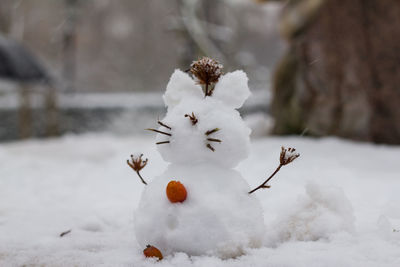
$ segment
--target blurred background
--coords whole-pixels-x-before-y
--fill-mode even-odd
[[[59,136],[67,133],[108,132],[121,135],[142,134],[145,127],[154,126],[158,117],[163,117],[165,110],[161,97],[174,68],[188,69],[192,61],[205,55],[216,59],[224,65],[224,72],[242,68],[249,75],[249,84],[253,94],[240,111],[256,137],[270,134],[323,136],[332,135],[359,140],[396,144],[400,144],[400,26],[400,2],[393,0],[348,1],[344,0],[290,0],[282,1],[230,0],[54,0],[0,0],[0,142],[25,138]]]

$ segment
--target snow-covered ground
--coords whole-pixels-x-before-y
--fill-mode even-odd
[[[66,136],[58,139],[29,141],[0,144],[0,266],[227,266],[361,266],[400,266],[400,147],[381,146],[345,141],[337,139],[279,138],[275,137],[253,140],[251,156],[237,168],[253,187],[259,185],[277,166],[281,145],[296,147],[302,156],[281,171],[269,184],[273,187],[254,193],[261,199],[266,227],[263,247],[259,249],[249,249],[245,255],[235,259],[223,260],[213,257],[189,257],[181,252],[158,262],[143,257],[142,248],[137,245],[133,228],[133,212],[139,200],[143,185],[126,164],[126,160],[131,153],[142,152],[149,158],[149,163],[142,173],[148,180],[162,172],[166,166],[155,148],[154,137],[121,137],[89,134],[78,136]],[[72,231],[60,238],[60,233],[68,230]]]

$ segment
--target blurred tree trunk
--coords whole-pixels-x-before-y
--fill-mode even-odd
[[[387,143],[400,143],[400,1],[396,0],[319,0],[320,4],[314,13],[304,13],[297,3],[318,2],[314,0],[293,0],[296,4],[289,4],[283,14],[281,26],[289,41],[289,51],[279,66],[275,74],[273,109],[276,122],[274,131],[278,134],[302,133],[306,129],[310,135],[334,135],[356,139]],[[301,20],[307,22],[300,26],[291,20],[294,13],[298,19],[308,15],[309,19]]]
[[[46,136],[55,136],[59,135],[59,112],[57,102],[57,98],[56,89],[53,85],[49,84],[46,89],[47,89],[46,93],[45,94],[45,104],[46,124],[45,128],[46,132]]]
[[[31,101],[30,86],[26,83],[22,83],[20,87],[19,88],[20,92],[19,93],[19,101],[20,101],[18,114],[19,118],[18,122],[19,132],[20,138],[28,138],[32,136],[33,129],[32,112],[31,105]]]
[[[63,77],[65,84],[65,88],[67,92],[71,92],[75,91],[76,73],[77,32],[76,31],[77,11],[77,7],[79,0],[65,0],[66,16],[63,34],[62,48],[63,52]]]

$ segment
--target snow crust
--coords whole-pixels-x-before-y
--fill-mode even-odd
[[[400,196],[399,163],[400,147],[382,146],[325,138],[320,139],[271,137],[252,141],[250,157],[237,168],[252,188],[258,185],[276,168],[281,146],[294,147],[302,153],[301,157],[289,166],[285,166],[271,182],[271,188],[257,191],[256,195],[261,201],[266,227],[261,249],[245,249],[245,254],[235,259],[222,260],[214,256],[189,256],[185,253],[175,253],[158,262],[152,259],[145,259],[135,237],[133,211],[137,206],[144,187],[134,173],[125,163],[132,152],[140,151],[150,160],[142,174],[148,182],[162,173],[167,165],[156,150],[153,138],[129,137],[102,135],[83,135],[44,140],[35,140],[0,144],[0,266],[144,266],[149,267],[196,266],[240,267],[247,266],[308,267],[312,266],[391,267],[400,266],[400,233],[395,231],[400,229]],[[294,214],[306,214],[312,198],[319,210],[316,214],[321,218],[335,218],[339,221],[350,221],[353,215],[354,231],[336,224],[334,228],[322,227],[315,240],[303,241],[298,238],[287,239],[284,235],[273,235],[277,231],[281,233],[285,224],[280,227],[275,223]],[[310,183],[316,183],[315,192],[306,193]],[[295,237],[302,228],[292,228],[291,232]],[[60,233],[70,229],[70,233],[61,238]],[[348,208],[348,201],[352,204],[353,213]],[[338,210],[330,207],[343,206]]]

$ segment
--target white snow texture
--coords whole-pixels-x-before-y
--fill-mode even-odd
[[[185,267],[214,266],[223,267],[264,266],[289,267],[335,267],[339,266],[364,267],[400,267],[400,167],[398,163],[400,147],[351,142],[334,138],[314,138],[272,137],[259,139],[252,142],[249,157],[239,165],[238,169],[252,188],[260,184],[277,166],[281,146],[294,147],[301,153],[301,157],[283,169],[270,183],[272,188],[258,191],[253,195],[261,200],[265,224],[262,247],[255,249],[245,249],[245,255],[225,261],[210,255],[189,257],[186,253],[177,253],[167,256],[161,261],[144,257],[142,246],[138,244],[134,231],[133,211],[139,202],[140,194],[152,186],[152,178],[162,173],[167,164],[158,153],[153,138],[90,134],[77,136],[72,135],[46,140],[31,140],[0,144],[0,266],[94,266]],[[149,185],[146,189],[125,162],[127,157],[134,151],[141,151],[149,160],[148,166],[141,171]],[[289,231],[292,237],[285,235],[288,218],[296,218],[295,225]],[[313,226],[309,235],[305,235],[304,225]],[[308,180],[318,184],[309,192]],[[70,233],[61,238],[60,233],[70,229]],[[352,214],[348,206],[349,200],[354,208]],[[188,187],[188,202],[193,193]],[[222,191],[227,188],[218,184]],[[207,194],[202,201],[208,201]],[[178,205],[171,208],[179,210]]]
[[[142,247],[151,244],[160,249],[165,256],[175,252],[184,252],[190,255],[217,255],[224,259],[244,254],[245,248],[261,246],[264,230],[264,226],[261,205],[256,197],[247,193],[250,189],[247,183],[238,172],[207,163],[193,166],[174,164],[169,165],[167,171],[160,176],[155,178],[144,190],[138,209],[135,214],[136,237]],[[166,186],[170,180],[179,180],[187,189],[187,199],[181,203],[171,203],[166,196]]]
[[[209,97],[205,97],[200,86],[195,84],[195,81],[187,74],[177,69],[170,78],[164,98],[165,103],[168,107],[168,112],[162,122],[171,127],[171,131],[164,127],[160,127],[159,130],[171,133],[171,137],[161,134],[157,134],[157,142],[170,141],[168,145],[159,145],[158,148],[165,161],[173,163],[193,164],[204,162],[212,162],[230,168],[234,167],[242,160],[247,158],[250,142],[249,136],[251,131],[246,125],[242,119],[238,111],[231,106],[233,102],[239,108],[250,94],[247,84],[247,77],[245,73],[241,71],[226,74],[216,86],[213,96]],[[194,126],[185,114],[191,115],[193,113],[198,121]],[[228,93],[219,93],[231,90],[236,97],[224,97]],[[207,137],[221,140],[221,142],[213,142],[207,141]],[[209,135],[204,134],[216,128],[220,129]],[[213,153],[207,146],[209,143],[215,150]],[[235,83],[235,85],[227,81],[230,79],[224,77],[230,77]]]
[[[268,242],[272,245],[290,240],[305,241],[316,241],[322,239],[328,240],[330,235],[340,232],[354,232],[354,216],[352,206],[350,202],[344,194],[343,189],[333,186],[322,186],[315,183],[308,183],[306,186],[306,195],[298,198],[296,204],[291,203],[285,210],[276,220],[273,227],[276,230],[267,237]]]

